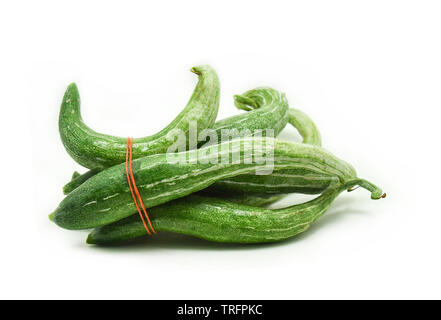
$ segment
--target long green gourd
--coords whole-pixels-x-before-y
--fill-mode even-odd
[[[64,146],[73,159],[81,165],[90,169],[103,169],[125,161],[126,145],[126,138],[112,136],[95,132],[83,122],[80,111],[80,99],[77,87],[73,82],[67,89],[62,102],[59,118],[59,132]],[[194,121],[197,125],[198,131],[212,127],[216,119],[219,105],[220,85],[216,72],[209,66],[203,65],[190,69],[199,76],[199,80],[187,105],[183,110],[169,125],[155,135],[133,139],[133,154],[134,158],[160,153],[165,153],[172,143],[167,135],[173,130],[179,129],[186,133],[189,131],[190,123]]]
[[[233,194],[228,193],[228,199],[233,202],[243,204],[257,206],[267,206],[279,200],[285,196],[280,194],[254,193],[247,193]],[[72,176],[72,182],[78,183],[77,178],[81,177],[82,182],[78,184],[78,186],[82,184],[92,176],[98,173],[100,171],[92,169],[87,172],[88,175],[84,174],[80,175],[76,170]],[[220,196],[224,196],[223,194],[217,194]]]
[[[372,198],[377,199],[385,196],[379,188],[364,180],[355,179],[342,184],[338,183],[313,200],[302,204],[291,206],[286,208],[273,210],[238,204],[225,200],[194,195],[172,201],[149,209],[149,213],[154,229],[159,232],[164,231],[182,234],[217,242],[238,243],[259,243],[280,241],[287,239],[305,231],[326,212],[334,200],[341,192],[358,184],[372,192]],[[90,233],[87,239],[88,244],[105,244],[122,241],[144,236],[147,234],[145,229],[137,214],[108,225],[97,228]]]
[[[168,154],[159,154],[133,160],[133,170],[138,188],[145,205],[148,208],[182,197],[203,189],[220,180],[266,168],[269,164],[261,163],[244,163],[244,156],[268,155],[267,160],[273,159],[273,170],[302,168],[307,169],[319,174],[336,176],[341,182],[357,177],[354,168],[347,163],[337,158],[327,151],[319,147],[300,143],[293,143],[271,138],[244,138],[239,140],[174,154],[188,160],[183,163],[171,163]],[[70,193],[51,216],[52,220],[61,227],[69,229],[85,229],[105,225],[131,215],[136,211],[126,180],[125,164],[120,164],[107,169],[92,177]],[[222,160],[231,158],[233,153],[237,153],[240,157],[238,162]]]

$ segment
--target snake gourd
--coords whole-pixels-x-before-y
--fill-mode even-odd
[[[355,179],[341,184],[339,183],[329,188],[318,197],[308,202],[280,209],[267,209],[246,205],[240,205],[224,199],[192,195],[163,204],[149,209],[149,214],[156,231],[164,231],[187,235],[215,242],[240,243],[261,243],[285,240],[305,231],[328,210],[335,198],[344,190],[360,185],[372,192],[372,198],[384,197],[381,190],[369,182],[359,179]],[[86,243],[102,245],[146,236],[146,231],[137,214],[113,223],[97,228],[90,233]]]
[[[126,145],[126,138],[102,134],[94,131],[83,122],[80,111],[80,96],[76,85],[72,83],[66,90],[61,106],[59,117],[59,130],[61,139],[66,150],[73,159],[81,165],[90,169],[103,169],[125,161]],[[204,65],[191,68],[191,71],[198,75],[199,80],[187,105],[171,123],[159,132],[151,136],[133,139],[133,154],[134,158],[160,153],[165,153],[173,142],[168,135],[174,130],[180,130],[185,133],[189,133],[190,123],[195,122],[199,131],[209,128],[214,124],[218,112],[220,93],[220,86],[217,74],[210,66]]]
[[[261,163],[252,159],[264,155],[271,159],[271,166],[275,171],[283,169],[305,169],[317,174],[333,176],[341,182],[356,178],[356,173],[353,167],[322,148],[306,144],[289,142],[271,138],[249,137],[175,154],[186,160],[183,164],[170,162],[167,154],[158,154],[137,159],[133,161],[133,172],[142,198],[146,207],[152,207],[190,194],[201,190],[220,180],[243,174],[264,170],[268,168],[268,163]],[[136,210],[126,182],[125,164],[120,164],[104,170],[89,179],[65,197],[59,206],[51,216],[52,220],[61,227],[69,229],[86,229],[104,225],[132,215]],[[238,154],[240,162],[230,161],[233,154]],[[224,163],[223,159],[229,160]]]

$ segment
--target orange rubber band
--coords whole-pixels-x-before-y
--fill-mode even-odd
[[[138,212],[145,228],[148,234],[156,233],[149,218],[148,214],[144,205],[138,189],[136,185],[132,168],[132,152],[133,138],[127,138],[126,162],[126,174],[131,194]],[[144,218],[145,217],[148,222],[150,229],[148,227]],[[139,202],[142,208],[143,212],[142,213],[138,203]],[[137,200],[138,197],[138,201]]]

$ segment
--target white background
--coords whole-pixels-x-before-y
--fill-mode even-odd
[[[441,298],[441,235],[439,153],[441,93],[441,8],[437,1],[204,1],[77,1],[13,1],[0,3],[0,100],[2,145],[2,204],[0,221],[0,298],[140,298],[153,299],[230,298],[264,299],[323,298]],[[98,131],[121,136],[141,136],[155,133],[169,122],[185,105],[198,79],[188,69],[202,63],[211,64],[218,72],[222,86],[220,118],[240,113],[233,105],[231,96],[260,85],[269,85],[286,93],[290,104],[308,113],[321,130],[324,147],[353,164],[361,176],[383,187],[389,197],[373,202],[365,190],[342,194],[326,215],[307,232],[291,240],[276,244],[253,246],[221,245],[174,235],[158,235],[133,245],[107,248],[93,247],[84,244],[87,233],[62,230],[48,220],[47,216],[63,198],[61,189],[74,169],[83,171],[65,152],[58,135],[57,120],[60,102],[67,84],[74,81],[79,85],[84,120]],[[299,139],[293,128],[281,134],[285,139]]]

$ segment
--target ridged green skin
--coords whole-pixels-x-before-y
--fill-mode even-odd
[[[267,168],[264,164],[250,163],[243,163],[244,155],[254,155],[271,152],[274,156],[274,170],[304,168],[312,171],[318,174],[333,175],[338,178],[341,182],[357,176],[352,166],[337,158],[327,151],[319,147],[298,143],[293,143],[270,138],[242,138],[239,142],[233,141],[179,153],[186,159],[198,159],[210,162],[205,164],[200,162],[187,161],[183,163],[170,163],[167,154],[159,154],[133,160],[133,170],[137,186],[146,207],[152,207],[190,194],[201,190],[220,180],[239,175],[248,173]],[[66,197],[51,216],[52,220],[61,227],[68,229],[84,229],[97,227],[117,221],[131,215],[137,211],[126,181],[125,164],[120,164],[107,169],[90,178]],[[240,159],[239,163],[232,162],[222,163],[221,159],[226,157],[231,158],[233,147],[240,151]],[[213,164],[213,160],[217,160],[219,164]]]
[[[81,165],[90,169],[103,169],[125,161],[127,137],[117,137],[95,132],[83,122],[80,111],[80,97],[76,86],[73,82],[67,89],[62,102],[59,118],[59,132],[64,146],[73,159]],[[167,136],[173,129],[180,129],[187,134],[190,122],[195,121],[197,125],[198,131],[212,127],[217,116],[220,94],[220,84],[216,73],[211,67],[204,65],[190,69],[199,76],[199,80],[187,105],[179,115],[166,127],[155,135],[133,139],[133,157],[138,158],[149,155],[161,153],[165,153],[173,143]]]
[[[166,203],[149,209],[149,213],[155,231],[165,231],[177,233],[217,242],[238,243],[261,243],[285,240],[307,230],[311,224],[321,217],[327,210],[338,195],[344,190],[361,183],[369,188],[375,196],[383,193],[380,189],[366,181],[354,180],[341,184],[337,184],[325,191],[322,195],[311,201],[281,209],[270,210],[246,205],[241,205],[217,198],[204,197],[193,195]],[[148,235],[140,219],[136,214],[127,218],[96,229],[87,237],[87,244],[105,244],[127,240]]]

